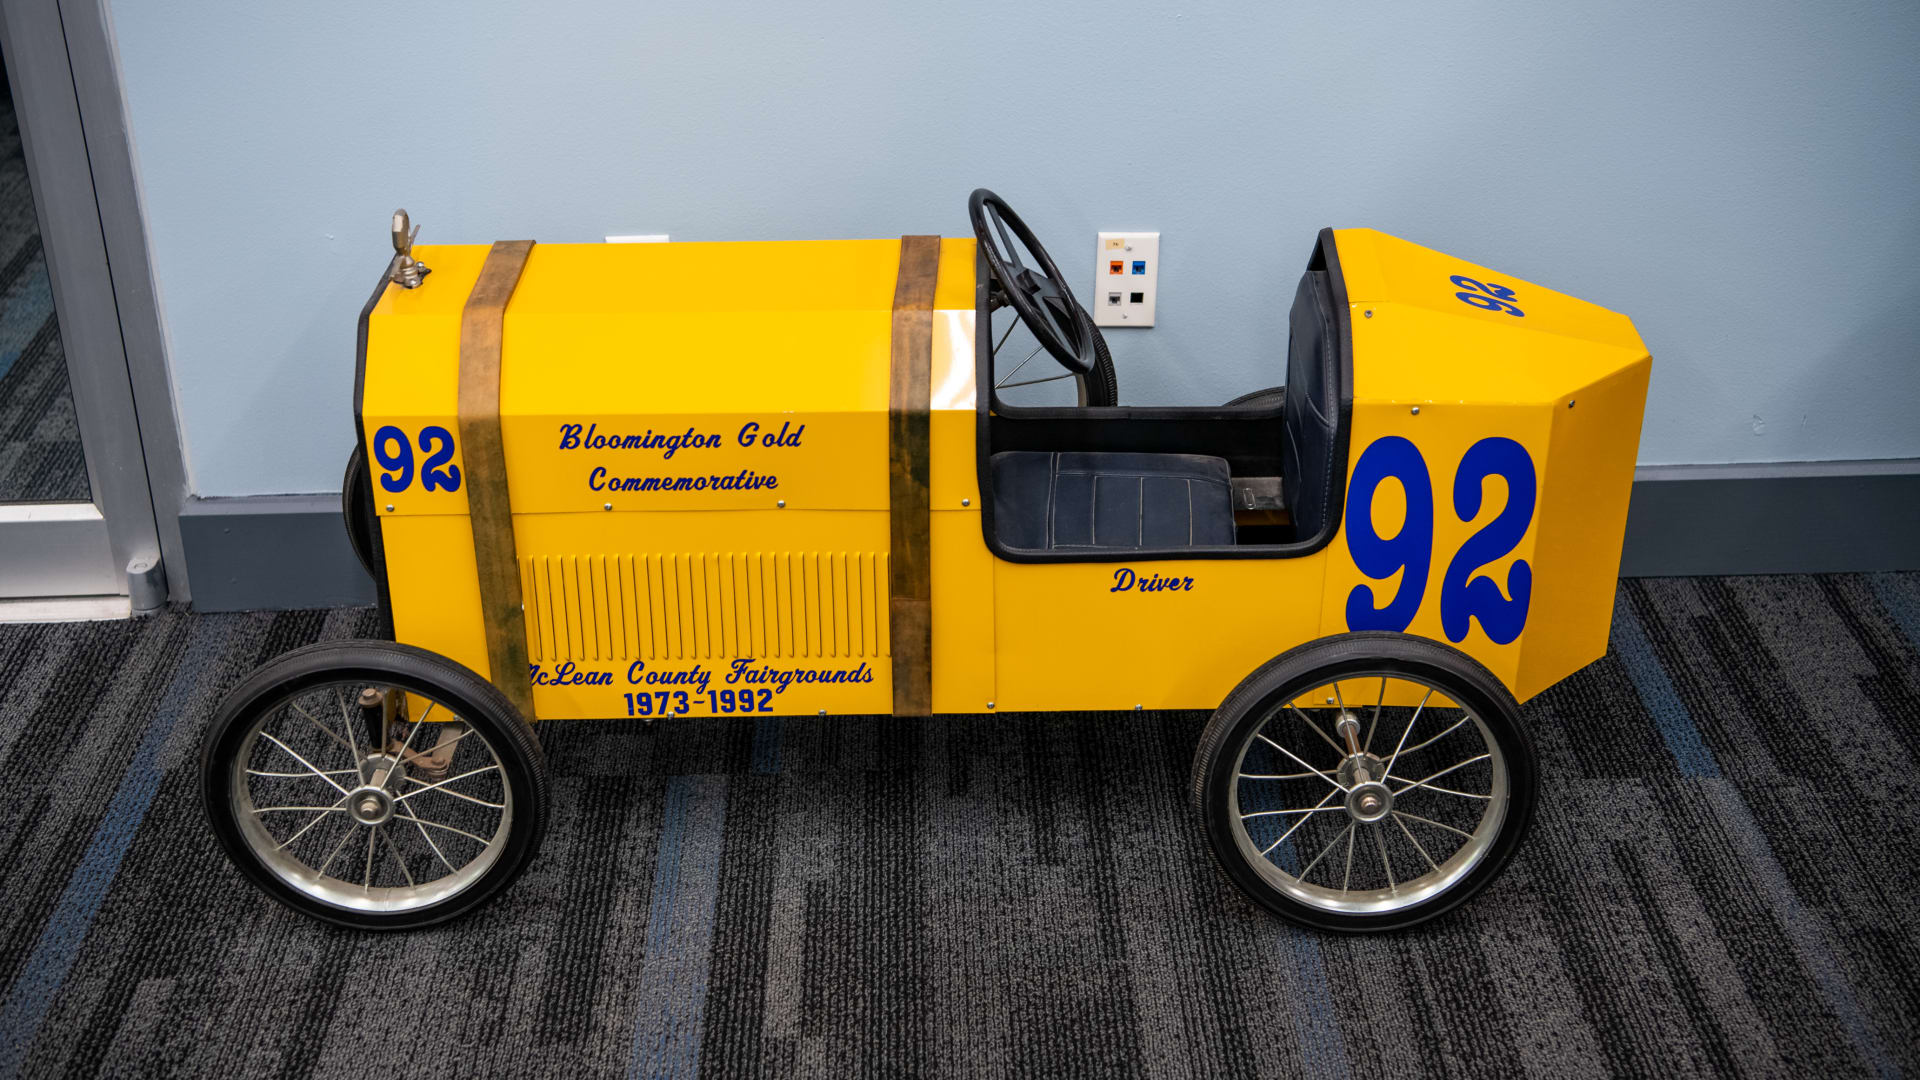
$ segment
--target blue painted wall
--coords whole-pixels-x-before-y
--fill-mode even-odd
[[[1279,380],[1284,302],[1317,227],[1369,224],[1630,313],[1657,357],[1641,461],[1663,463],[1920,457],[1920,4],[1759,2],[1415,5],[974,2],[966,5],[662,3],[256,4],[111,0],[194,491],[209,496],[334,490],[347,449],[354,317],[387,254],[386,214],[404,204],[433,241],[594,240],[608,233],[669,232],[678,240],[963,234],[965,193],[983,183],[1011,198],[1079,276],[1098,228],[1156,228],[1164,233],[1160,326],[1113,335],[1125,402],[1206,404]]]

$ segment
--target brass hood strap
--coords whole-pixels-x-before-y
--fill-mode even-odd
[[[491,248],[462,313],[459,365],[458,418],[481,607],[491,680],[530,723],[534,717],[524,610],[499,412],[504,314],[535,241],[497,241]]]
[[[932,642],[930,530],[930,415],[932,348],[932,316],[941,241],[938,236],[904,236],[892,313],[889,415],[889,477],[890,571],[889,636],[894,716],[931,715]]]

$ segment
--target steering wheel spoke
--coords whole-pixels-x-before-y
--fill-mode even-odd
[[[1070,340],[1076,338],[1077,334],[1068,331],[1062,320],[1060,311],[1061,301],[1057,294],[1050,294],[1046,289],[1036,288],[1030,294],[1035,312],[1046,324],[1045,329],[1061,338]]]
[[[993,217],[993,221],[1000,236],[1006,258],[1018,274],[1025,274],[1026,270],[1018,256],[1018,251],[1003,219],[996,213]]]

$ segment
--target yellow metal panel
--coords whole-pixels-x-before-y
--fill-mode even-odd
[[[773,508],[783,503],[788,509],[883,509],[887,506],[885,477],[886,413],[883,405],[878,411],[838,414],[774,411],[699,416],[603,411],[596,407],[566,414],[513,417],[502,422],[516,513],[551,513],[600,510],[610,503],[615,510],[700,510]],[[640,447],[640,440],[697,439],[704,444],[688,448]],[[767,440],[788,440],[775,447]]]
[[[882,509],[886,506],[885,433],[891,307],[899,254],[898,239],[820,242],[537,246],[506,313],[500,413],[516,513],[586,511],[612,503],[617,510],[787,508]],[[412,457],[414,480],[384,474],[394,489],[379,488],[381,513],[465,513],[465,490],[460,484],[425,485],[419,474],[439,445],[425,442],[430,428],[454,429],[459,315],[487,249],[467,246],[422,246],[417,252],[435,271],[419,290],[390,290],[372,315],[365,408],[369,435],[392,427],[383,449]],[[947,359],[936,371],[936,410],[971,411],[974,244],[964,239],[942,241],[938,346]],[[975,498],[969,468],[944,468],[935,483],[942,499]],[[458,446],[449,445],[438,475],[450,479],[464,468]]]
[[[575,557],[569,555],[549,557],[556,575],[560,602],[557,606],[554,615],[559,622],[562,638],[567,644],[560,656],[585,658],[586,646],[581,617],[581,594]]]
[[[696,511],[679,513],[516,515],[516,542],[528,580],[528,631],[534,653],[535,703],[541,718],[656,715],[661,699],[651,696],[643,707],[633,695],[688,692],[688,699],[668,698],[669,715],[796,714],[886,711],[891,700],[883,601],[887,536],[885,512]],[[433,609],[430,595],[408,598],[415,613]],[[452,613],[447,621],[477,620],[477,598],[471,615]],[[407,634],[429,634],[433,628],[416,620]],[[433,518],[455,524],[464,532],[464,518]],[[736,695],[753,689],[750,708]]]
[[[642,594],[643,580],[640,575],[643,567],[633,554],[620,555],[616,560],[619,568],[623,635],[623,645],[629,655],[638,655],[647,641],[647,627],[643,621],[651,606],[651,598]]]
[[[898,239],[797,243],[537,246],[506,313],[502,414],[540,716],[677,714],[884,711],[891,699],[886,652],[886,431],[888,350]],[[459,448],[427,441],[434,428],[455,429],[459,316],[487,249],[473,245],[418,248],[435,272],[419,290],[389,290],[372,317],[365,402],[368,433],[391,427],[384,450],[409,456],[410,482],[376,490],[388,532],[399,636],[484,670],[465,504]],[[935,445],[945,453],[935,485],[944,503],[978,499],[972,467],[974,244],[945,241],[938,289]],[[444,449],[437,486],[423,484],[429,457]],[[984,586],[967,599],[978,619],[988,600]],[[726,708],[720,688],[755,691]],[[689,700],[654,698],[696,687]]]
[[[1370,229],[1341,229],[1334,234],[1350,303],[1361,305],[1392,303],[1418,307],[1451,317],[1481,322],[1494,329],[1552,335],[1633,351],[1644,351],[1637,333],[1625,315],[1495,270]],[[1513,292],[1511,303],[1494,303],[1487,292],[1454,280],[1457,276],[1482,285],[1504,286]],[[1460,293],[1478,294],[1473,300],[1463,300]],[[1439,331],[1446,336],[1462,331]]]
[[[801,588],[796,598],[796,606],[804,633],[797,632],[796,637],[805,640],[801,656],[816,657],[823,655],[820,632],[821,618],[819,608],[818,558],[816,552],[795,553],[799,571],[795,578]]]
[[[528,315],[569,317],[600,314],[689,313],[729,316],[740,311],[820,312],[865,307],[890,310],[899,264],[900,238],[801,241],[683,242],[645,245],[541,243],[534,251],[513,302]],[[679,408],[729,399],[724,387],[702,391],[691,383],[682,389],[691,396],[674,401]],[[439,272],[440,246],[423,246],[415,250]]]
[[[398,641],[436,652],[486,677],[491,676],[481,621],[481,611],[470,527],[465,516],[421,515],[386,518],[381,524],[396,637]]]
[[[994,560],[994,625],[996,704],[999,710],[1158,708],[1215,708],[1243,677],[1283,650],[1317,636],[1324,558],[1317,556],[1293,559],[1176,560],[1147,562],[1020,564]],[[1140,586],[1170,581],[1178,587],[1144,590]]]
[[[1335,235],[1350,294],[1355,380],[1347,504],[1340,535],[1330,549],[1322,634],[1369,628],[1397,629],[1451,643],[1483,662],[1522,700],[1604,652],[1648,366],[1645,349],[1624,316],[1368,230],[1343,230]],[[1505,477],[1480,472],[1495,459],[1531,473],[1535,490],[1523,533],[1492,544],[1513,493]],[[1453,274],[1500,285],[1522,316],[1458,300]],[[1384,448],[1377,461],[1403,461],[1366,502],[1355,500],[1354,479],[1376,442]],[[1431,526],[1407,530],[1407,470],[1431,499]],[[1410,559],[1425,577],[1416,599],[1401,597]],[[1377,550],[1379,579],[1360,571],[1355,550]],[[1455,484],[1472,451],[1476,473]],[[1412,444],[1414,458],[1387,444],[1402,439]]]
[[[692,610],[695,618],[698,655],[704,658],[725,655],[718,602],[717,575],[715,571],[715,556],[708,552],[686,556],[694,586]]]
[[[1393,301],[1354,305],[1354,396],[1356,401],[1420,403],[1525,404],[1548,405],[1591,383],[1638,362],[1647,355],[1644,347],[1632,349],[1533,332],[1489,322],[1462,305],[1471,318]]]
[[[1349,301],[1357,306],[1363,301],[1370,303],[1384,301],[1388,295],[1378,241],[1393,239],[1371,228],[1334,229],[1339,268]]]
[[[679,419],[771,410],[820,413],[885,410],[888,322],[898,264],[899,240],[537,246],[507,313],[506,348],[524,362],[510,367],[503,382],[502,413],[517,416],[573,414],[587,395],[609,415]]]
[[[662,578],[633,574],[634,555],[533,555],[522,560],[529,587],[528,618],[535,660],[611,661],[615,660],[709,658],[724,656],[803,656],[805,651],[782,650],[777,637],[768,645],[759,613],[774,602],[761,593],[772,590],[776,579],[752,573],[751,568],[789,553],[737,552],[675,553],[664,557],[676,570]],[[818,610],[836,631],[826,643],[824,656],[882,656],[875,631],[872,575],[885,569],[885,552],[834,553],[805,553],[803,559],[820,564],[821,594],[796,598],[796,609]],[[672,625],[694,627],[685,650],[664,640],[630,632],[635,611],[664,611]],[[556,608],[551,583],[562,567],[589,567],[567,577],[563,602]],[[847,568],[855,568],[866,580],[855,579]]]
[[[769,556],[774,580],[774,604],[770,610],[774,616],[776,633],[768,645],[773,646],[776,640],[780,655],[800,655],[796,650],[793,628],[795,624],[793,607],[792,560],[788,553],[780,552]]]
[[[995,654],[994,602],[994,560],[985,545],[977,506],[972,510],[938,510],[931,515],[930,534],[932,566],[933,710],[942,713],[985,711],[986,703],[995,700],[994,670]]]
[[[974,238],[942,238],[934,304],[935,310],[944,309],[957,310],[973,313],[975,306],[977,244]]]
[[[1580,391],[1553,412],[1549,477],[1541,493],[1533,610],[1528,619],[1537,628],[1522,655],[1515,693],[1523,701],[1605,654],[1651,362],[1644,360]]]

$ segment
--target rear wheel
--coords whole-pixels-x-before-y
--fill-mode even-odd
[[[1391,633],[1360,633],[1318,641],[1292,650],[1253,673],[1222,704],[1205,731],[1193,770],[1193,795],[1210,845],[1227,876],[1253,899],[1293,921],[1326,930],[1369,931],[1402,928],[1437,917],[1469,899],[1496,878],[1518,847],[1531,820],[1537,782],[1535,756],[1512,697],[1491,673],[1461,652],[1432,641]]]
[[[544,831],[548,800],[544,760],[530,727],[498,690],[470,670],[434,653],[388,641],[320,644],[279,657],[249,678],[224,701],[202,747],[203,798],[214,831],[236,867],[273,898],[317,919],[366,929],[407,929],[436,923],[470,911],[506,887],[534,856]]]
[[[1077,317],[1085,324],[1086,330],[1093,340],[1095,355],[1094,367],[1084,378],[1086,405],[1093,407],[1109,407],[1118,405],[1117,375],[1109,349],[1102,335],[1083,306],[1078,308]]]
[[[368,574],[378,579],[373,551],[373,530],[376,511],[374,506],[370,472],[363,447],[357,445],[349,456],[342,483],[342,506],[343,518],[351,547]]]
[[[1232,408],[1238,407],[1257,408],[1276,408],[1284,403],[1285,386],[1265,388],[1240,395],[1224,403],[1223,407]]]

